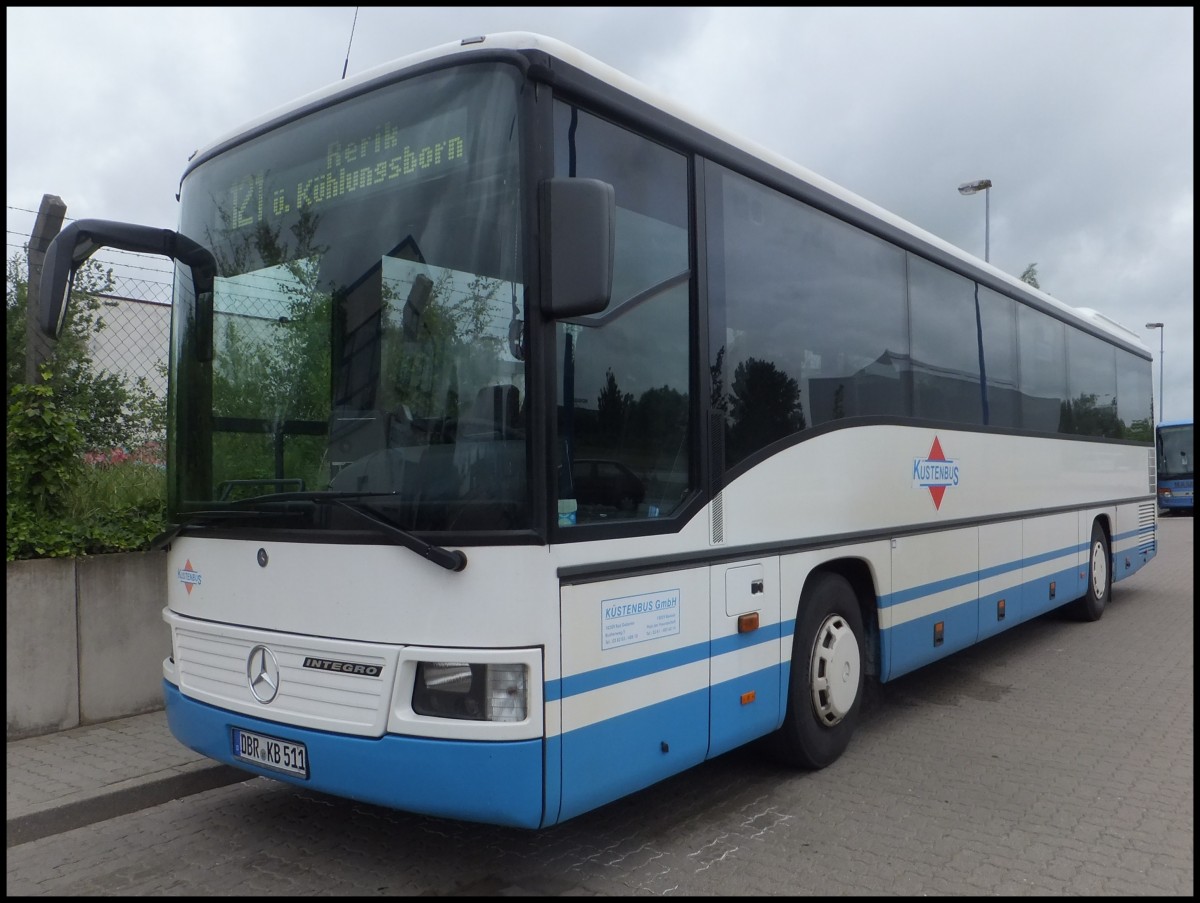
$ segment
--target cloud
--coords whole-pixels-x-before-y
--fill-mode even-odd
[[[407,53],[475,34],[522,29],[557,37],[632,76],[731,133],[756,141],[980,257],[984,250],[984,198],[955,192],[962,181],[990,177],[990,261],[1014,275],[1036,261],[1043,288],[1069,304],[1095,308],[1136,330],[1157,355],[1158,336],[1142,327],[1148,321],[1166,322],[1166,415],[1192,414],[1193,346],[1194,11],[1190,8],[368,7],[353,7],[276,8],[9,8],[7,14],[8,229],[10,254],[27,234],[42,193],[59,194],[69,214],[175,226],[177,185],[191,152],[254,117],[340,78],[348,47],[351,75]]]

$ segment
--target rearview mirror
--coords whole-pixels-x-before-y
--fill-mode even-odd
[[[539,194],[540,236],[543,284],[541,309],[549,318],[560,319],[599,313],[606,308],[611,297],[615,243],[615,191],[611,184],[595,179],[553,178],[541,182]]]
[[[53,239],[46,251],[40,286],[40,302],[37,317],[38,327],[49,337],[57,339],[62,331],[75,273],[84,262],[102,247],[111,247],[129,251],[162,255],[183,263],[191,268],[198,309],[201,313],[211,306],[216,269],[215,259],[210,252],[192,240],[174,231],[109,221],[84,219],[70,224]],[[207,359],[212,358],[209,346]]]

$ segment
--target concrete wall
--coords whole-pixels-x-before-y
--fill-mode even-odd
[[[7,567],[6,632],[7,740],[19,739],[155,710],[162,708],[162,660],[170,654],[170,633],[162,618],[166,586],[165,551],[103,555],[77,559],[48,559],[8,562]]]

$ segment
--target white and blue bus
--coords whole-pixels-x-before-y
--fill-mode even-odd
[[[47,251],[41,326],[56,333],[73,269],[99,246],[163,253],[176,261],[170,353],[165,617],[173,642],[162,677],[169,727],[185,746],[257,775],[410,812],[530,828],[555,825],[761,737],[791,767],[824,768],[840,757],[860,717],[865,681],[889,681],[1058,607],[1099,620],[1114,585],[1157,554],[1151,355],[1134,334],[1094,311],[1069,307],[794,164],[709,125],[573,48],[537,35],[500,34],[435,48],[314,93],[195,153],[182,175],[177,231],[88,219],[70,224]]]
[[[1163,512],[1170,514],[1192,514],[1194,510],[1194,495],[1193,418],[1160,421],[1155,428],[1157,455],[1157,481],[1158,505]]]

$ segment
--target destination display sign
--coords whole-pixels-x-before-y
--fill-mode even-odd
[[[337,203],[424,181],[465,166],[469,159],[467,108],[461,107],[402,128],[388,120],[364,130],[332,134],[322,142],[320,152],[282,170],[273,170],[268,166],[241,175],[218,194],[217,202],[225,213],[225,226],[232,231],[255,227],[308,211],[320,211]]]

